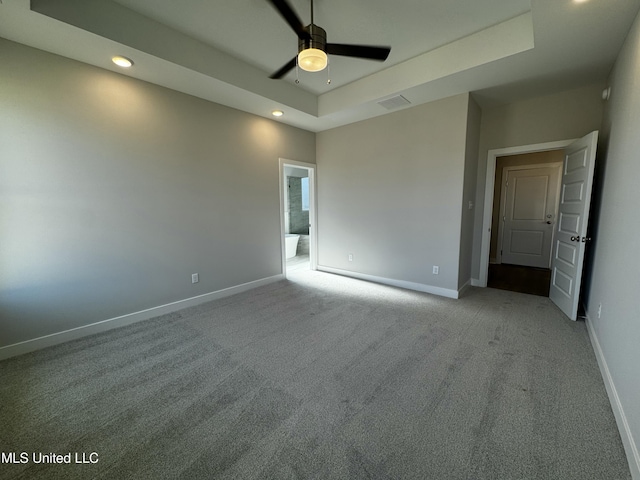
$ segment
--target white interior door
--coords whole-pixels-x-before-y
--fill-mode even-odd
[[[598,132],[596,131],[566,147],[562,178],[558,220],[556,228],[552,260],[552,270],[549,297],[570,319],[576,320],[582,274],[593,178]]]
[[[558,164],[542,167],[505,169],[504,174],[505,180],[505,199],[502,229],[501,262],[510,264],[545,268],[549,268],[550,264],[553,232],[553,227],[556,219],[557,201],[561,168]]]

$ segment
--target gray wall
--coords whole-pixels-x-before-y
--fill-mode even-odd
[[[463,94],[317,134],[319,265],[374,276],[455,290],[458,286],[462,204],[465,167],[469,94]],[[440,265],[440,275],[432,275],[432,265]],[[348,253],[353,253],[353,262],[348,261]]]
[[[476,202],[475,216],[472,277],[478,280],[480,269],[480,254],[482,234],[482,222],[488,150],[580,138],[594,130],[599,130],[602,122],[603,106],[601,92],[605,83],[588,86],[551,95],[521,101],[498,107],[485,109],[482,113],[480,143],[478,164]]]
[[[612,89],[610,101],[606,103],[594,191],[596,192],[591,219],[592,240],[589,261],[591,267],[585,278],[586,308],[590,323],[597,337],[627,420],[630,433],[634,437],[637,450],[640,439],[640,318],[637,295],[640,291],[640,262],[637,245],[640,234],[639,183],[640,173],[640,17],[637,17],[618,58],[610,80]],[[598,319],[597,310],[602,304],[602,316]],[[637,463],[635,473],[640,475]]]
[[[281,273],[278,157],[315,162],[315,135],[310,133],[150,84],[0,39],[0,237],[0,346],[7,345],[264,278]],[[200,283],[191,285],[191,273],[200,273]]]

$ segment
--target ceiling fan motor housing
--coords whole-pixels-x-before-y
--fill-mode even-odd
[[[305,27],[298,16],[286,0],[268,0],[281,15],[298,37],[298,54],[277,71],[269,77],[273,79],[279,79],[295,68],[300,68],[308,72],[318,72],[328,67],[328,54],[342,56],[382,61],[386,60],[392,48],[382,46],[347,44],[337,44],[327,43],[326,30],[314,24],[313,9],[313,0],[310,0],[311,6],[311,15],[310,24]]]
[[[310,34],[310,39],[298,39],[298,53],[309,48],[313,48],[321,50],[326,53],[326,31],[322,28],[314,24],[310,24],[303,29]]]

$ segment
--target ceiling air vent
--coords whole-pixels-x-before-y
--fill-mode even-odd
[[[377,102],[380,105],[388,110],[394,110],[410,104],[411,102],[401,95],[397,95],[388,99]]]

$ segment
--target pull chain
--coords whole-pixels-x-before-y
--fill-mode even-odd
[[[331,84],[330,73],[330,65],[329,58],[327,58],[327,83],[328,85]]]
[[[298,60],[298,58],[296,55],[296,78],[295,83],[298,84],[300,83],[299,78]]]

